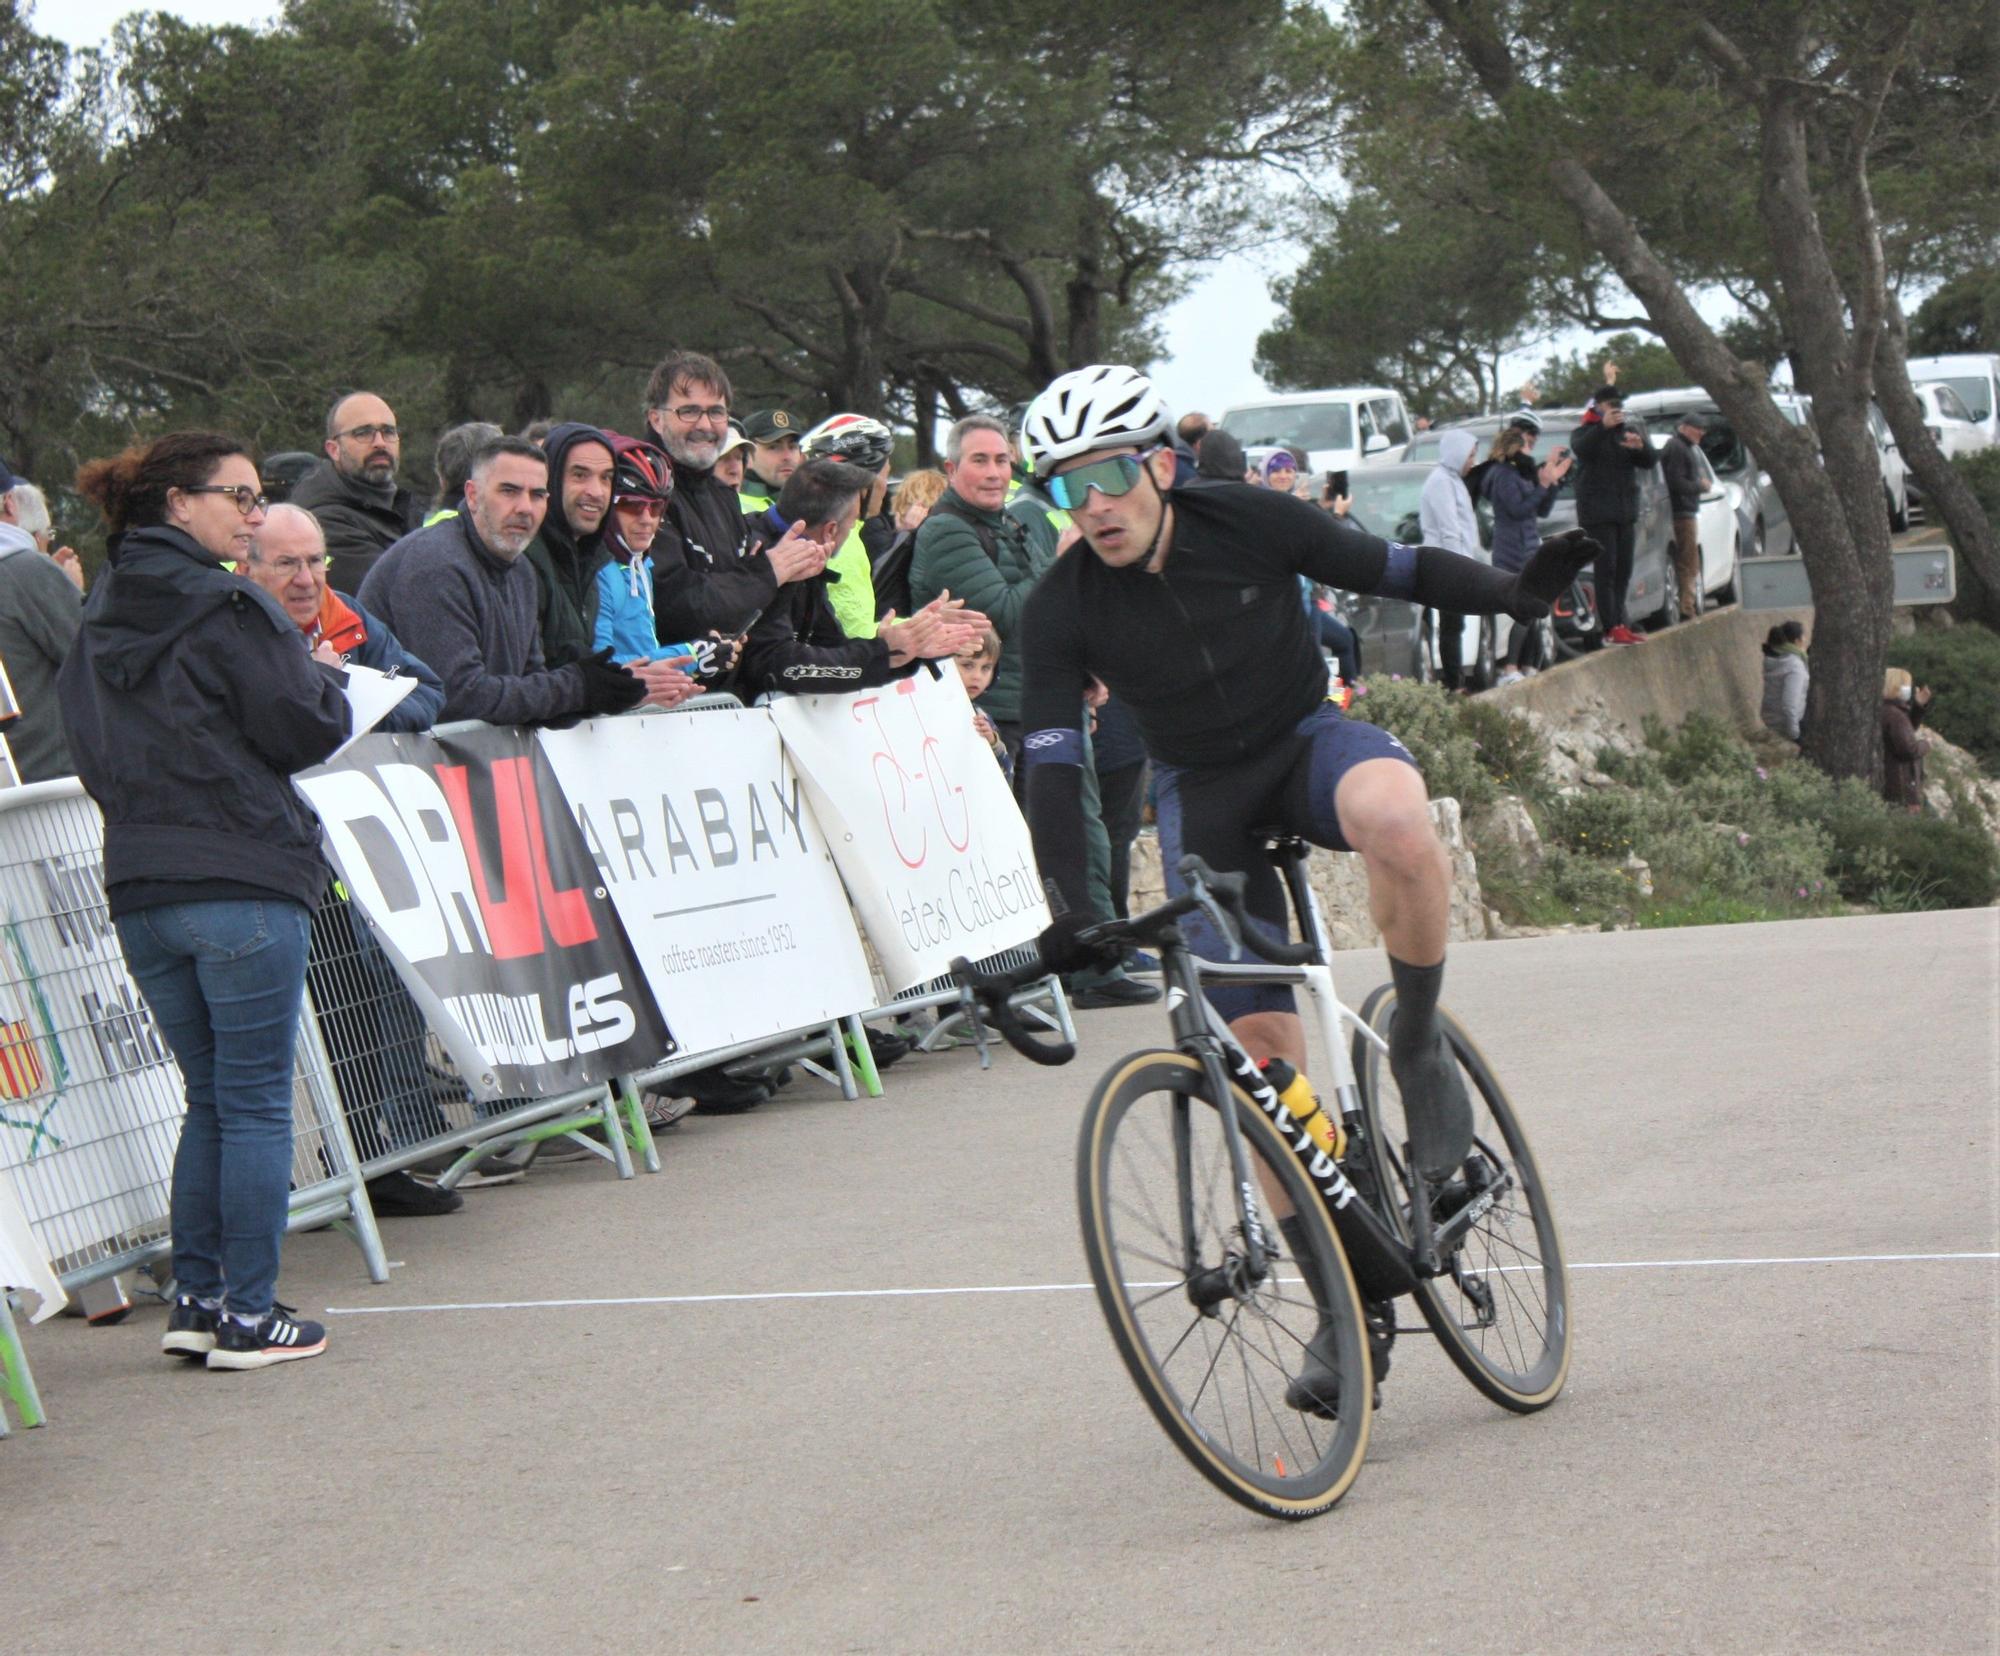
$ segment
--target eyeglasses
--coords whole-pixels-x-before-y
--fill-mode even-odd
[[[291,557],[263,560],[264,566],[279,574],[285,581],[293,578],[303,570],[317,575],[325,571],[329,561],[323,554],[302,559]]]
[[[346,438],[366,442],[373,441],[378,438],[385,441],[396,441],[399,436],[399,428],[393,424],[375,424],[358,426],[336,434],[339,438]]]
[[[709,406],[683,405],[666,410],[672,417],[684,424],[693,424],[704,421],[713,425],[726,421],[728,413],[727,406],[718,404]]]
[[[247,517],[254,513],[266,511],[270,503],[267,497],[246,485],[195,485],[180,487],[183,494],[215,494],[228,496],[233,499],[240,514]]]
[[[1144,468],[1141,456],[1121,454],[1067,471],[1048,480],[1047,490],[1051,500],[1058,509],[1072,511],[1081,509],[1089,491],[1094,488],[1109,498],[1121,497],[1135,488]]]
[[[666,502],[655,498],[635,496],[625,496],[617,499],[614,503],[617,509],[649,517],[662,517],[666,511]]]

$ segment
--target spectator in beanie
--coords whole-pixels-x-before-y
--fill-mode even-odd
[[[1538,467],[1531,451],[1540,432],[1540,418],[1525,408],[1496,437],[1480,481],[1481,491],[1492,507],[1494,567],[1518,574],[1541,544],[1540,521],[1550,513],[1572,464],[1568,451],[1561,449]],[[1539,626],[1514,621],[1507,658],[1509,670],[1516,678],[1536,662]]]
[[[1240,441],[1219,426],[1206,433],[1197,446],[1197,472],[1200,477],[1220,481],[1240,482],[1245,480],[1249,465]]]
[[[327,414],[324,446],[326,459],[296,485],[289,502],[312,512],[326,533],[331,584],[344,594],[355,595],[381,552],[423,523],[423,504],[397,482],[401,434],[391,407],[373,392],[355,391],[336,399]]]
[[[180,432],[81,468],[76,487],[107,515],[110,557],[57,683],[77,774],[104,814],[104,887],[126,963],[184,1076],[187,1104],[173,1170],[170,1225],[178,1292],[162,1350],[221,1369],[252,1369],[321,1353],[326,1331],[275,1302],[292,1164],[294,1051],[304,986],[309,918],[328,880],[315,819],[290,778],[324,760],[348,737],[352,717],[329,650],[316,659],[280,604],[224,566],[246,559],[265,510],[257,468],[244,444],[212,432]]]
[[[1594,391],[1591,406],[1571,435],[1570,446],[1576,461],[1574,488],[1580,529],[1604,549],[1594,563],[1594,583],[1599,616],[1607,643],[1636,644],[1644,641],[1627,623],[1627,592],[1632,574],[1640,495],[1637,472],[1659,465],[1659,455],[1639,432],[1626,426],[1622,393],[1610,382]]]

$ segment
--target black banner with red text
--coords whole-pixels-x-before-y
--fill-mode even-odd
[[[322,819],[326,844],[350,899],[358,904],[475,1096],[486,1100],[556,1093],[656,1065],[676,1046],[559,785],[531,731],[513,727],[470,726],[446,735],[370,735],[328,765],[295,779]]]

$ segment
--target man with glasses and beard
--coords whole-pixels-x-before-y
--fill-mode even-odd
[[[354,391],[337,398],[327,415],[324,448],[326,459],[298,483],[289,502],[311,512],[326,535],[330,585],[351,598],[383,550],[422,524],[425,504],[397,482],[401,434],[393,411],[385,400],[371,392]]]
[[[728,434],[729,381],[720,366],[704,354],[670,351],[654,371],[644,396],[647,433],[670,455],[672,487],[667,517],[651,550],[655,567],[654,605],[659,638],[739,637],[772,604],[781,585],[815,576],[825,565],[825,554],[796,525],[766,549],[747,550],[747,525],[736,490],[715,476],[714,468]]]

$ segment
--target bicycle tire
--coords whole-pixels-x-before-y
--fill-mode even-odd
[[[1199,1183],[1201,1139],[1214,1151],[1207,1172],[1229,1171],[1220,1123],[1200,1063],[1177,1050],[1134,1052],[1105,1073],[1086,1107],[1079,1140],[1077,1181],[1082,1239],[1098,1300],[1126,1369],[1169,1439],[1212,1484],[1237,1502],[1269,1516],[1297,1521],[1327,1511],[1351,1488],[1366,1453],[1375,1387],[1362,1307],[1346,1258],[1325,1210],[1284,1137],[1241,1090],[1231,1087],[1233,1105],[1252,1161],[1270,1169],[1295,1206],[1329,1303],[1275,1272],[1246,1297],[1233,1297],[1213,1319],[1192,1308],[1180,1244],[1157,1222],[1119,1198],[1143,1173],[1136,1164],[1159,1111],[1134,1114],[1150,1100],[1165,1100],[1170,1113],[1160,1117],[1173,1144],[1175,1101],[1184,1098],[1188,1154],[1161,1166],[1174,1191]],[[1358,1401],[1331,1421],[1289,1408],[1281,1395],[1301,1349],[1322,1315],[1331,1323],[1341,1395]],[[1236,1341],[1246,1420],[1238,1424],[1219,1382],[1211,1406],[1202,1409],[1224,1357],[1216,1342]],[[1218,1228],[1237,1219],[1235,1200],[1224,1185],[1225,1204],[1208,1204],[1207,1216]],[[1260,1179],[1258,1212],[1273,1241],[1279,1238]],[[1180,1281],[1131,1281],[1130,1262],[1154,1278],[1181,1270]],[[1202,1350],[1209,1351],[1207,1374],[1187,1395]],[[1165,1336],[1182,1321],[1188,1326],[1164,1353]],[[1225,1376],[1232,1394],[1238,1373]],[[1201,1348],[1188,1343],[1202,1329]]]
[[[1553,1213],[1525,1135],[1490,1066],[1461,1026],[1440,1008],[1439,1021],[1475,1096],[1476,1150],[1512,1175],[1510,1191],[1469,1230],[1447,1275],[1421,1279],[1414,1296],[1425,1320],[1455,1365],[1475,1387],[1498,1405],[1518,1413],[1533,1413],[1553,1403],[1568,1377],[1571,1347],[1567,1275]],[[1409,1239],[1409,1183],[1402,1154],[1403,1138],[1385,1119],[1384,1081],[1393,1088],[1385,1053],[1356,1032],[1352,1050],[1366,1128],[1368,1157],[1391,1222]],[[1365,1000],[1360,1017],[1367,1028],[1386,1039],[1396,997],[1392,985],[1382,985]],[[1490,1294],[1489,1320],[1481,1320],[1480,1292]],[[1520,1240],[1524,1216],[1533,1234],[1532,1248]],[[1500,1325],[1504,1320],[1518,1325],[1511,1341]]]

